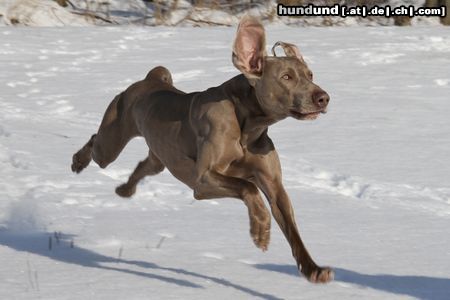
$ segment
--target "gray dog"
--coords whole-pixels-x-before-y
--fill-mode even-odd
[[[186,94],[173,86],[170,72],[165,67],[156,67],[149,72],[145,79],[132,85],[113,100],[106,111],[98,131],[73,157],[72,171],[80,173],[93,159],[102,169],[114,161],[128,142],[136,136],[143,136],[149,148],[148,157],[139,163],[127,181],[116,189],[118,195],[130,198],[135,192],[137,183],[146,176],[160,173],[165,167],[178,179],[192,189],[196,200],[229,197],[242,199],[248,209],[251,236],[258,249],[267,250],[270,238],[271,217],[258,190],[263,192],[269,202],[272,214],[289,242],[298,267],[309,281],[324,283],[333,279],[333,270],[319,267],[310,256],[301,239],[296,225],[290,200],[282,184],[280,162],[274,146],[267,133],[269,126],[289,116],[299,120],[313,120],[321,113],[325,113],[329,100],[328,94],[313,82],[313,76],[296,46],[278,41],[272,49],[273,56],[267,56],[265,49],[265,34],[263,26],[256,18],[246,16],[242,19],[237,30],[232,56],[233,64],[243,73],[216,87],[209,88],[205,91]],[[284,49],[286,57],[276,57],[274,50],[278,45]]]

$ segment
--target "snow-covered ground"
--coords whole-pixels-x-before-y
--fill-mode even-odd
[[[127,0],[71,0],[66,7],[62,7],[52,0],[0,0],[0,26],[9,25],[50,27],[63,26],[121,25],[140,25],[155,26],[159,25],[174,26],[212,26],[216,25],[229,26],[237,26],[241,17],[246,14],[257,16],[266,23],[277,24],[287,24],[297,26],[379,26],[394,25],[394,18],[379,17],[339,17],[335,16],[297,17],[277,16],[277,1],[273,0],[263,1],[212,1],[193,1],[198,4],[193,5],[192,1],[182,0],[159,1]],[[389,5],[393,7],[412,5],[417,8],[425,5],[425,0],[408,0],[404,1],[392,0],[387,0],[382,3],[375,1],[368,3],[369,7],[377,3],[381,6]],[[441,22],[438,17],[417,16],[411,19],[411,25],[437,25]],[[342,5],[356,5],[354,1],[341,1]]]
[[[286,120],[272,127],[270,132],[282,160],[285,184],[293,202],[302,237],[318,263],[336,267],[335,281],[326,285],[312,285],[298,275],[286,241],[273,221],[270,250],[264,254],[254,246],[249,236],[246,207],[238,200],[194,201],[190,191],[166,171],[141,183],[134,198],[126,200],[114,195],[114,188],[125,180],[140,159],[146,156],[144,140],[134,140],[115,163],[103,171],[93,164],[78,176],[70,172],[71,156],[95,131],[110,100],[131,83],[142,78],[150,68],[162,64],[172,71],[177,87],[187,91],[199,90],[219,84],[237,74],[230,60],[230,50],[235,29],[151,28],[124,27],[118,28],[0,28],[0,299],[405,299],[450,299],[450,166],[448,158],[450,146],[450,34],[446,27],[380,28],[293,28],[272,26],[267,28],[269,46],[280,39],[298,44],[315,75],[316,82],[332,96],[329,113],[312,122]]]

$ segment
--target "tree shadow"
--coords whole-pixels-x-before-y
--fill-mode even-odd
[[[161,281],[183,287],[196,288],[200,289],[204,288],[203,286],[188,280],[180,279],[147,272],[132,270],[123,265],[135,266],[156,271],[168,271],[173,273],[192,277],[210,281],[223,286],[233,288],[254,297],[271,300],[281,299],[275,296],[257,291],[253,289],[237,284],[225,279],[190,271],[180,268],[165,267],[154,263],[134,260],[129,260],[107,256],[77,246],[73,246],[72,241],[75,235],[58,234],[56,239],[53,234],[47,232],[43,232],[28,234],[18,234],[2,230],[0,233],[0,244],[20,252],[26,252],[46,257],[50,259],[73,265],[119,272]],[[50,238],[51,240],[51,251],[50,248]]]
[[[364,274],[353,271],[340,268],[334,268],[335,274],[335,281],[348,283],[371,288],[395,294],[411,296],[419,299],[432,300],[448,300],[450,296],[450,278],[442,278],[423,276],[401,275],[379,274],[372,275],[370,274]],[[290,265],[268,264],[258,264],[254,267],[261,270],[273,271],[298,277],[299,273],[296,266]]]

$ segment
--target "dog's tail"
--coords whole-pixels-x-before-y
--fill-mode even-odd
[[[145,80],[149,80],[153,81],[155,80],[167,83],[168,84],[173,85],[173,82],[172,77],[170,71],[166,68],[162,66],[158,66],[150,70],[145,79]]]

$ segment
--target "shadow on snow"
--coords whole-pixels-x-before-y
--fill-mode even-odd
[[[435,300],[445,300],[449,299],[450,285],[450,278],[440,278],[424,276],[399,275],[379,274],[372,275],[370,274],[364,274],[353,271],[340,268],[334,268],[335,274],[335,281],[348,283],[400,295],[405,295],[415,297],[420,299]],[[293,265],[265,264],[255,264],[256,269],[272,271],[286,274],[298,277],[299,275],[297,268]]]
[[[155,280],[159,280],[168,283],[184,287],[195,288],[204,288],[204,287],[192,281],[165,276],[147,272],[132,270],[125,266],[135,266],[156,271],[167,271],[175,274],[207,280],[223,286],[230,287],[254,297],[272,300],[281,298],[268,294],[262,293],[247,287],[231,282],[228,280],[207,275],[179,268],[165,267],[149,262],[133,260],[129,260],[107,256],[85,249],[75,246],[71,249],[71,241],[74,235],[61,234],[58,242],[53,238],[53,245],[52,250],[49,250],[48,241],[53,234],[44,232],[29,234],[15,234],[4,230],[0,232],[0,245],[2,245],[18,251],[31,253],[49,258],[53,260],[85,267],[114,271],[144,277]]]

